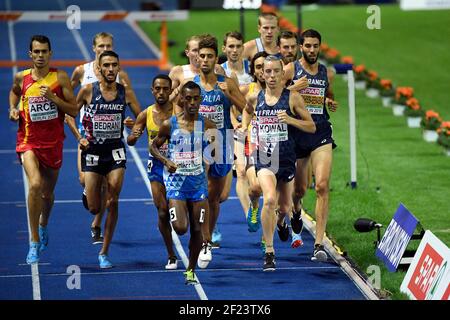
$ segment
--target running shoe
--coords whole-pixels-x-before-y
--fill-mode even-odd
[[[99,227],[91,227],[91,232],[92,244],[102,244],[104,239],[102,234],[101,232],[101,228]]]
[[[170,258],[169,256],[168,262],[165,266],[165,269],[168,270],[176,270],[177,268],[177,257],[175,256],[171,256]]]
[[[189,269],[190,270],[185,270],[187,271],[183,273],[185,276],[185,284],[193,285],[198,284],[198,281],[196,280],[195,273],[194,274],[193,270]]]
[[[303,227],[303,223],[301,215],[301,211],[299,212],[293,212],[293,215],[291,219],[290,218],[291,225],[293,232],[297,234],[301,234]]]
[[[202,245],[202,247],[197,261],[199,268],[203,268],[202,269],[206,268],[212,259],[212,248],[211,243],[204,242]]]
[[[277,224],[277,230],[280,240],[284,242],[288,240],[289,238],[289,230],[288,226],[285,221],[283,221],[283,225],[281,226]]]
[[[100,268],[103,269],[108,269],[113,267],[112,263],[109,260],[108,256],[104,254],[100,254],[98,257],[99,263]]]
[[[326,262],[328,258],[327,254],[324,249],[324,246],[319,244],[315,244],[313,255],[311,258],[312,261]]]
[[[40,248],[40,243],[38,242],[30,242],[30,245],[28,254],[26,260],[27,264],[36,264],[39,262],[40,256],[39,258]]]
[[[219,230],[217,224],[213,231],[211,240],[213,249],[214,248],[220,248],[220,243],[222,240],[222,235]]]
[[[291,247],[293,248],[297,248],[303,246],[303,241],[301,237],[301,234],[298,234],[293,231],[292,230],[292,234]]]
[[[259,207],[254,209],[251,203],[247,213],[247,217],[248,231],[251,232],[255,232],[260,228],[261,218],[260,220],[261,208]]]
[[[44,251],[47,248],[49,239],[48,235],[48,231],[47,227],[42,227],[44,226],[39,225],[39,230],[40,248],[40,252]]]
[[[269,253],[265,253],[263,269],[263,271],[275,271],[275,257],[273,252]]]

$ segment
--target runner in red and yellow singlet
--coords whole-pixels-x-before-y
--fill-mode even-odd
[[[16,150],[25,171],[28,183],[28,194],[27,203],[31,236],[30,247],[26,260],[28,264],[34,264],[39,262],[40,252],[48,246],[48,235],[47,226],[50,214],[54,201],[54,191],[62,161],[62,152],[64,137],[64,118],[66,113],[76,117],[78,111],[69,78],[65,71],[49,68],[49,62],[52,54],[50,41],[46,36],[36,35],[31,37],[29,54],[33,64],[32,68],[16,74],[9,96],[9,118],[13,121],[19,121]]]

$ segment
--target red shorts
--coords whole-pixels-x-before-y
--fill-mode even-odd
[[[54,169],[60,169],[62,165],[62,161],[63,153],[62,155],[63,147],[63,142],[57,144],[50,148],[36,148],[32,146],[26,146],[22,148],[18,152],[16,148],[18,156],[20,162],[22,163],[21,154],[27,151],[32,150],[38,159],[40,164],[46,167]]]

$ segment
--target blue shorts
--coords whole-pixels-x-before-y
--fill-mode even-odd
[[[208,192],[207,188],[203,187],[202,187],[197,190],[191,191],[170,190],[166,190],[166,198],[169,200],[178,200],[195,202],[202,201],[208,198]]]
[[[331,143],[333,149],[337,147],[332,136],[332,127],[329,121],[316,124],[316,133],[307,133],[296,129],[295,142],[295,147],[296,159],[307,158],[311,153],[311,152],[323,145],[329,144]]]
[[[230,172],[232,168],[232,164],[220,164],[214,163],[210,166],[208,174],[210,177],[217,178],[221,178],[225,176]]]
[[[155,181],[160,183],[164,186],[163,173],[164,169],[164,165],[158,160],[154,158],[150,158],[149,160],[148,158],[147,171],[150,183],[151,182]]]

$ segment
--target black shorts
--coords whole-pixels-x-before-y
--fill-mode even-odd
[[[282,164],[277,168],[271,168],[271,166],[266,164],[256,163],[255,167],[256,173],[257,177],[258,176],[258,172],[262,169],[267,169],[273,172],[276,178],[277,182],[281,181],[284,182],[289,182],[294,179],[296,170],[295,163],[290,163]]]
[[[324,145],[331,143],[333,149],[337,147],[332,136],[332,127],[329,121],[316,124],[316,131],[314,134],[308,133],[298,130],[296,130],[295,139],[295,147],[296,159],[306,158],[310,155],[312,151]]]
[[[118,143],[110,144],[103,145],[95,144],[90,144],[88,149],[86,151],[82,151],[81,156],[81,163],[83,172],[93,172],[105,176],[110,172],[115,169],[120,168],[126,168],[126,150],[122,141]]]

